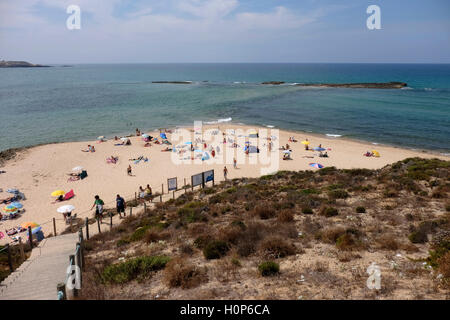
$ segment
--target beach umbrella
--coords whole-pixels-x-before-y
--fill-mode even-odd
[[[101,136],[97,137],[97,140],[101,140],[105,139],[105,136]]]
[[[39,227],[32,228],[32,234],[36,234],[36,233],[41,231],[42,229],[42,227],[41,226],[37,226]]]
[[[309,145],[310,143],[310,142],[305,140],[305,141],[300,142],[305,145]]]
[[[67,213],[71,212],[76,209],[75,208],[73,205],[66,205],[59,207],[57,210],[57,212],[62,213]]]
[[[320,169],[324,167],[324,166],[318,163],[310,163],[309,165],[315,168],[316,168]]]
[[[129,140],[128,139],[127,137],[123,137],[121,138],[120,139],[120,140],[125,141]]]
[[[187,145],[192,145],[192,142],[190,141],[184,143]]]
[[[13,202],[9,205],[12,206],[18,209],[20,209],[24,206],[19,202]]]
[[[167,137],[165,133],[160,133],[160,137],[163,139],[167,139]]]
[[[29,227],[33,228],[31,229],[38,227],[39,225],[37,223],[33,222],[26,222],[24,223],[20,226],[24,229],[27,229]]]
[[[147,134],[142,134],[141,137],[145,138],[149,138],[150,136]]]
[[[10,205],[3,207],[3,211],[6,213],[12,213],[17,212],[18,208],[14,206],[13,207],[10,203]]]
[[[65,192],[62,190],[57,190],[53,192],[52,191],[51,196],[56,197],[58,197],[62,195],[65,195]]]
[[[75,167],[71,170],[74,171],[82,171],[83,169],[83,167],[82,166],[79,166]]]
[[[374,150],[372,150],[373,155],[376,157],[380,157],[380,153],[378,151]]]
[[[291,154],[292,151],[290,150],[286,150],[281,153],[287,154]]]
[[[19,192],[19,190],[17,189],[7,189],[7,192],[10,193],[15,194]]]
[[[325,148],[318,147],[313,149],[315,150],[313,151],[325,151],[326,149]]]

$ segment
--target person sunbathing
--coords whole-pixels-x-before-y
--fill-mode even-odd
[[[131,143],[130,139],[127,139],[126,143],[124,144],[127,145],[131,145]]]
[[[119,157],[117,157],[111,156],[111,157],[106,159],[106,160],[108,163],[112,163],[114,164],[118,161]]]
[[[363,156],[370,157],[374,156],[373,155],[373,153],[368,151],[364,154],[363,155]]]
[[[3,204],[7,204],[11,202],[14,202],[16,197],[17,196],[12,196],[7,198],[6,198],[2,200],[0,200],[1,203]]]
[[[87,149],[85,150],[80,150],[83,152],[91,152],[91,145],[88,145]]]
[[[161,152],[165,152],[172,151],[172,148],[166,147],[166,148],[161,150]]]

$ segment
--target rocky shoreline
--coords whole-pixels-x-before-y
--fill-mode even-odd
[[[399,89],[407,87],[407,83],[401,82],[387,82],[383,83],[344,83],[340,84],[330,83],[316,83],[318,84],[310,83],[312,84],[307,83],[295,84],[295,86],[308,87],[314,87],[337,88],[356,88],[379,89]],[[271,81],[269,82],[263,82],[260,84],[267,85],[280,85],[286,83],[282,81]]]
[[[37,64],[33,64],[25,61],[0,61],[0,68],[20,68],[39,67],[51,67],[49,66]]]

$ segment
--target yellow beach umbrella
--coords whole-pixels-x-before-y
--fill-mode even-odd
[[[372,150],[373,155],[376,157],[380,157],[380,153],[378,151],[374,150]]]
[[[26,222],[22,224],[21,227],[25,229],[27,229],[29,227],[33,228],[32,229],[39,226],[37,223],[33,222]]]
[[[57,190],[53,192],[52,191],[51,196],[56,197],[58,197],[62,195],[65,195],[65,192],[62,190]]]
[[[310,143],[310,142],[305,140],[305,141],[300,142],[305,145],[309,145]]]

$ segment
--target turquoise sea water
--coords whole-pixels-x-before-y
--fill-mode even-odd
[[[100,135],[110,136],[131,133],[138,127],[143,130],[182,125],[192,125],[194,120],[213,121],[231,118],[233,122],[260,125],[272,125],[279,128],[300,130],[322,134],[336,134],[345,137],[412,148],[435,150],[444,153],[450,153],[450,65],[396,64],[119,64],[115,65],[76,65],[69,67],[0,69],[0,150],[44,143],[93,139]],[[408,88],[399,90],[353,89],[324,89],[294,87],[292,83],[388,82],[399,81],[408,82]],[[189,85],[151,83],[160,80],[194,81]],[[285,81],[287,85],[275,86],[260,85],[262,81]]]

